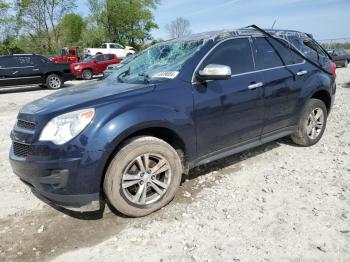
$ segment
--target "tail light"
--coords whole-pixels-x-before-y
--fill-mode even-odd
[[[335,80],[336,78],[336,64],[333,62],[332,61],[330,66],[331,72],[333,76]]]

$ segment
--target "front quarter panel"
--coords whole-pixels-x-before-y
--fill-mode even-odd
[[[128,99],[105,105],[96,109],[99,118],[94,122],[94,127],[90,132],[89,136],[93,138],[93,143],[90,143],[89,151],[103,150],[109,154],[116,149],[119,144],[126,138],[136,132],[148,128],[154,128],[161,127],[169,129],[176,133],[182,140],[186,146],[186,153],[190,156],[194,156],[196,143],[195,136],[194,123],[192,117],[193,104],[192,93],[189,84],[175,79],[159,85],[152,92]]]

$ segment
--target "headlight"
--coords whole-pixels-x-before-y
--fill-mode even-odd
[[[92,120],[94,116],[95,110],[93,108],[85,109],[72,112],[61,115],[54,118],[49,121],[44,128],[40,136],[39,141],[51,141],[56,144],[59,145],[63,144],[67,142],[75,137],[86,128],[86,127]]]
[[[78,65],[76,66],[74,66],[74,70],[77,70],[81,67]]]

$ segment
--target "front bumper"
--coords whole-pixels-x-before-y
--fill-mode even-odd
[[[14,154],[13,145],[10,151],[10,162],[14,173],[24,182],[29,186],[36,195],[39,195],[53,204],[72,210],[88,211],[99,210],[100,197],[101,171],[97,155],[102,156],[102,154],[94,154],[86,153],[86,156],[79,158],[74,158],[51,160],[43,159],[27,160],[26,158],[18,157]]]

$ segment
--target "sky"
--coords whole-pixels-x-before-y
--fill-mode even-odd
[[[276,19],[275,29],[289,29],[312,33],[315,39],[319,40],[339,38],[350,38],[350,0],[161,0],[160,4],[154,12],[155,21],[160,28],[152,31],[152,35],[156,38],[168,39],[169,37],[165,29],[166,24],[179,17],[183,17],[189,20],[191,25],[191,32],[196,33],[214,30],[238,28],[253,24],[257,25],[264,28],[270,28]],[[78,13],[86,16],[89,12],[86,4],[86,0],[78,0]]]

